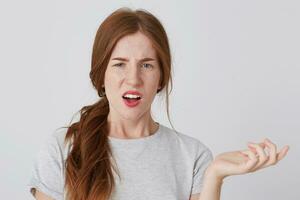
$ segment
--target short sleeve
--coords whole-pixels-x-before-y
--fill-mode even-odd
[[[50,197],[56,200],[63,200],[63,180],[62,165],[63,167],[62,161],[63,161],[58,142],[53,133],[47,139],[42,146],[42,147],[36,156],[34,162],[31,172],[31,176],[28,185],[27,183],[28,188],[32,195],[34,196],[35,190],[39,190]]]
[[[196,157],[195,164],[194,162],[193,181],[192,190],[191,194],[193,194],[200,193],[202,189],[203,186],[204,176],[205,171],[213,159],[213,155],[210,149],[209,150],[206,146],[200,145],[199,146],[198,153]]]

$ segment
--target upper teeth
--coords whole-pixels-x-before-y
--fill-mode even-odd
[[[128,94],[124,95],[124,97],[131,98],[136,98],[140,97],[140,96],[132,94]]]

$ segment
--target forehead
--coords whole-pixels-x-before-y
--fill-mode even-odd
[[[146,57],[151,57],[155,58],[155,50],[150,39],[142,33],[138,32],[133,34],[125,36],[118,41],[112,53],[112,58],[116,56],[121,57],[135,58],[138,59]]]

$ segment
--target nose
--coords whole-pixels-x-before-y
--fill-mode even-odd
[[[138,64],[133,64],[131,65],[130,65],[127,71],[125,79],[126,79],[127,84],[135,87],[140,86],[142,84],[141,75],[140,66],[139,68]]]

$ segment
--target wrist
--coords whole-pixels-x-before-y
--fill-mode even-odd
[[[211,166],[209,166],[206,170],[204,176],[205,181],[207,182],[211,182],[215,184],[220,184],[220,186],[223,182],[223,179],[226,178],[217,174],[215,169]]]

